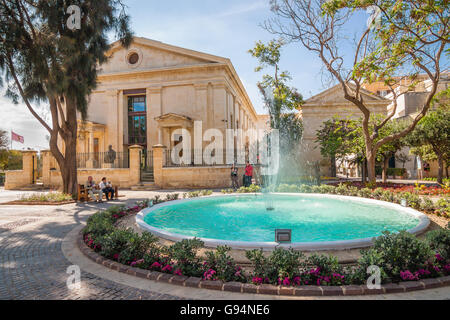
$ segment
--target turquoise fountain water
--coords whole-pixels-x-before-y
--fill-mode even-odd
[[[144,222],[150,226],[163,231],[184,236],[245,242],[273,242],[275,237],[275,229],[292,229],[292,242],[298,243],[309,242],[341,241],[368,238],[379,236],[385,231],[397,232],[401,230],[408,230],[416,227],[421,222],[418,217],[407,213],[381,202],[369,203],[356,199],[305,195],[293,195],[271,194],[271,200],[274,204],[273,210],[266,210],[267,202],[262,195],[250,195],[202,198],[186,201],[175,202],[159,207],[144,210]]]

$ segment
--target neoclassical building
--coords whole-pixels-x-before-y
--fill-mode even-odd
[[[203,132],[213,127],[220,130],[231,129],[256,129],[259,119],[242,83],[229,59],[178,47],[157,41],[136,37],[129,48],[125,48],[118,42],[114,43],[108,54],[110,58],[106,64],[102,65],[98,78],[98,86],[90,97],[86,121],[80,121],[77,150],[78,153],[95,153],[107,151],[110,144],[115,151],[127,151],[130,145],[141,145],[145,150],[159,144],[171,149],[179,137],[171,135],[178,129],[187,129],[192,135],[194,121],[203,121]]]

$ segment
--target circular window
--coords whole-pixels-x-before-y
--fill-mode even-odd
[[[139,60],[139,55],[137,53],[133,53],[131,54],[130,54],[128,58],[128,62],[133,65],[137,63]]]

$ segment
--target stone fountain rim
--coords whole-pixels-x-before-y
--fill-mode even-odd
[[[277,248],[291,249],[302,251],[322,251],[345,250],[371,247],[374,242],[375,238],[366,238],[349,240],[314,242],[309,242],[282,244],[274,242],[254,242],[234,241],[204,238],[198,238],[203,241],[206,248],[216,248],[219,246],[228,246],[234,249],[248,250],[255,249],[261,249],[265,251],[271,251]],[[398,204],[372,199],[359,197],[327,194],[301,193],[271,193],[277,195],[304,196],[322,198],[345,199],[364,203],[381,205],[385,207],[409,214],[419,219],[419,224],[413,228],[406,231],[412,234],[418,235],[426,231],[430,224],[429,218],[424,214],[418,211],[408,207],[404,207]],[[195,237],[173,233],[157,228],[151,226],[144,221],[145,216],[157,209],[179,203],[191,201],[199,198],[193,199],[184,199],[166,202],[158,204],[143,210],[136,215],[136,223],[140,228],[166,240],[177,242],[186,239],[192,239]],[[213,195],[201,198],[224,198],[248,195],[262,195],[259,193],[247,193],[245,194],[235,193],[226,195]]]

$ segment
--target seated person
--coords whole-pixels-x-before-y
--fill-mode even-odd
[[[107,182],[107,180],[105,176],[104,178],[103,176],[102,181],[99,185],[99,186],[103,193],[105,193],[107,201],[115,199],[114,198],[114,190],[112,187],[112,186],[111,182]],[[109,197],[109,195],[111,192],[111,197]]]
[[[88,180],[86,183],[86,188],[91,199],[95,200],[97,202],[102,202],[103,193],[102,191],[97,185],[94,181],[92,176],[90,176],[89,175]],[[95,199],[95,195],[97,195],[97,200]]]

